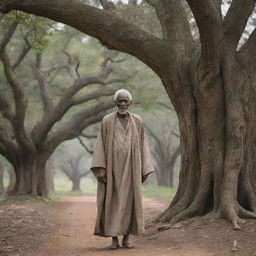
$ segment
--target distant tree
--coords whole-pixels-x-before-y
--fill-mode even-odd
[[[157,177],[158,185],[162,186],[173,187],[174,185],[174,168],[176,161],[180,154],[180,145],[175,147],[173,144],[172,137],[179,137],[179,135],[172,131],[170,129],[166,124],[158,122],[158,125],[163,128],[161,133],[152,131],[154,130],[148,126],[144,124],[146,131],[154,140],[153,147],[151,151],[153,156],[156,163],[156,173]]]
[[[55,168],[54,160],[51,158],[47,161],[46,166],[46,179],[47,191],[53,191],[55,190],[54,183],[54,178],[55,172],[54,168]]]
[[[81,191],[80,184],[82,178],[87,176],[90,172],[90,170],[85,170],[80,166],[81,162],[82,158],[83,160],[84,155],[82,152],[74,157],[70,156],[66,157],[64,161],[59,165],[59,169],[66,174],[66,175],[72,182],[72,191]]]

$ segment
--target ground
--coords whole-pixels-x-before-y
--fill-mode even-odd
[[[123,256],[137,255],[142,256],[155,256],[159,255],[164,256],[199,256],[256,255],[256,221],[252,220],[248,220],[242,227],[242,231],[235,231],[229,223],[224,220],[220,220],[202,224],[195,223],[188,226],[157,232],[157,226],[151,222],[155,216],[168,206],[168,201],[149,198],[144,198],[143,202],[147,229],[145,234],[141,237],[132,237],[132,241],[135,246],[135,249],[119,249],[115,251],[109,251],[102,249],[110,243],[110,239],[92,236],[95,221],[96,211],[96,200],[95,196],[68,196],[62,198],[60,202],[50,202],[43,200],[33,200],[26,198],[11,198],[0,202],[0,256],[35,256],[81,256],[85,255],[96,256],[106,256],[110,255]]]

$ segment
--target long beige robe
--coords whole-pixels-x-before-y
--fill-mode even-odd
[[[102,122],[101,129],[97,137],[95,149],[92,160],[91,168],[97,178],[97,172],[98,168],[105,168],[107,177],[107,184],[98,182],[97,201],[98,210],[94,234],[105,237],[123,235],[130,233],[138,235],[144,232],[144,224],[142,208],[142,195],[141,190],[142,176],[146,176],[153,171],[153,167],[150,153],[147,141],[144,132],[142,121],[139,116],[129,112],[129,120],[125,128],[118,119],[115,112],[104,117]]]

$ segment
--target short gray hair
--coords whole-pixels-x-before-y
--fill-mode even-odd
[[[120,93],[124,93],[128,95],[129,100],[132,101],[132,97],[129,91],[125,89],[119,89],[121,90],[117,90],[114,95],[114,102],[116,102],[117,98]]]

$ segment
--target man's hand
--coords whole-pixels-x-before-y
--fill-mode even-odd
[[[106,183],[107,181],[106,170],[102,168],[103,169],[98,170],[98,174],[97,178],[99,182]]]
[[[104,183],[108,182],[107,181],[106,175],[105,174],[102,176],[98,177],[98,181]]]

